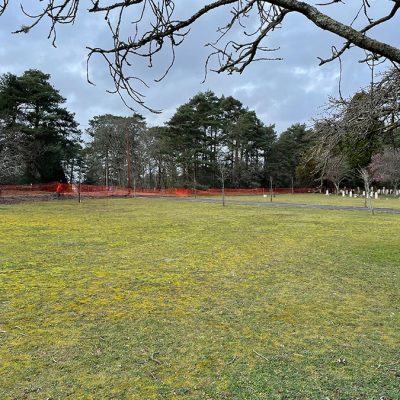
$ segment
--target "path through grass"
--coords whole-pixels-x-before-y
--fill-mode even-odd
[[[273,202],[287,203],[329,205],[340,206],[361,207],[365,207],[365,199],[361,197],[354,198],[331,195],[327,196],[322,194],[309,193],[311,194],[276,194],[273,198]],[[400,209],[400,199],[392,196],[381,196],[377,199],[372,201],[375,208],[389,208]],[[270,195],[268,194],[263,195],[226,196],[226,201],[233,200],[259,202],[270,202]],[[208,196],[204,198],[222,199],[222,196]],[[203,197],[202,195],[199,199]]]

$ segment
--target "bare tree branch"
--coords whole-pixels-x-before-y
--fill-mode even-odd
[[[80,13],[98,14],[103,16],[113,41],[112,46],[108,48],[98,47],[88,47],[88,61],[95,55],[100,55],[108,67],[115,84],[115,90],[122,98],[129,97],[142,106],[147,108],[144,101],[144,97],[137,84],[147,86],[135,73],[136,62],[140,59],[146,59],[150,68],[154,65],[156,55],[165,56],[164,52],[171,52],[170,61],[158,81],[163,79],[175,62],[175,50],[190,33],[190,28],[200,19],[219,9],[227,9],[228,23],[219,27],[215,27],[218,37],[216,41],[207,44],[212,51],[206,62],[206,68],[221,73],[241,73],[252,63],[262,60],[282,60],[279,56],[268,55],[279,50],[279,47],[270,48],[265,43],[274,31],[283,27],[289,13],[303,14],[316,28],[328,31],[346,40],[341,48],[332,47],[332,55],[327,58],[319,57],[321,65],[339,58],[352,47],[358,47],[367,51],[369,55],[363,61],[382,58],[391,61],[395,65],[400,64],[400,49],[391,44],[380,41],[367,35],[374,28],[390,21],[397,15],[400,7],[400,0],[388,0],[392,5],[389,12],[376,20],[371,19],[373,6],[366,0],[359,0],[360,6],[350,25],[328,16],[329,6],[335,4],[346,10],[347,5],[342,0],[328,0],[314,6],[298,0],[217,0],[211,1],[182,19],[177,17],[176,5],[179,0],[126,0],[122,1],[90,0],[89,8],[84,10],[80,0],[37,0],[41,10],[33,15],[22,7],[22,11],[30,23],[22,26],[14,33],[27,33],[45,19],[50,20],[49,38],[56,44],[57,28],[58,24],[73,24]],[[0,0],[0,15],[4,13],[8,6],[9,0]],[[364,20],[368,22],[360,29],[354,29],[353,22]],[[215,59],[217,64],[217,68],[212,68],[211,63]],[[130,34],[127,36],[123,34],[128,26]],[[134,20],[131,15],[137,16]]]
[[[379,78],[375,83],[375,76],[371,80],[371,85],[367,88],[348,99],[339,99],[331,98],[323,117],[315,121],[315,130],[318,136],[318,142],[309,158],[317,161],[317,170],[323,171],[332,156],[340,154],[341,145],[346,141],[350,134],[358,145],[370,143],[373,138],[379,138],[386,143],[392,143],[391,147],[396,150],[396,144],[395,140],[396,130],[400,128],[400,70],[393,68],[377,77]]]

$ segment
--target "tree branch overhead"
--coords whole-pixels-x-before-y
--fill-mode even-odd
[[[377,5],[364,0],[356,0],[359,8],[351,23],[344,22],[333,18],[330,14],[331,7],[341,8],[346,11],[352,7],[339,0],[333,0],[312,5],[307,2],[295,0],[224,0],[210,1],[184,18],[180,0],[137,0],[113,1],[91,0],[88,8],[79,0],[37,0],[32,6],[38,6],[41,10],[32,15],[29,10],[21,9],[28,21],[14,33],[27,33],[45,19],[50,20],[49,36],[55,45],[58,24],[72,24],[83,13],[101,15],[110,32],[113,43],[111,47],[88,47],[88,61],[95,55],[100,55],[108,67],[115,84],[115,90],[125,102],[126,97],[147,108],[139,85],[146,84],[135,73],[135,64],[138,59],[146,59],[150,68],[154,65],[156,56],[164,52],[170,52],[170,61],[160,79],[166,75],[175,61],[175,50],[190,35],[190,28],[216,10],[226,10],[227,20],[225,25],[214,28],[218,36],[214,42],[208,43],[210,54],[206,61],[206,68],[218,72],[241,73],[252,63],[262,60],[281,60],[280,55],[274,56],[279,47],[268,47],[268,39],[278,28],[284,28],[287,23],[285,16],[291,13],[303,15],[316,29],[328,31],[342,38],[344,42],[341,48],[332,47],[332,52],[330,56],[323,58],[316,54],[322,65],[339,58],[354,46],[364,50],[369,54],[364,61],[371,59],[386,59],[395,64],[400,64],[400,49],[393,43],[383,42],[370,35],[376,27],[387,23],[398,15],[400,0],[383,0]],[[0,16],[9,8],[9,0],[1,0],[0,5]],[[381,13],[385,7],[389,11],[375,19],[371,17]],[[361,28],[354,27],[356,21]],[[131,19],[133,15],[137,16],[135,20]],[[185,5],[185,12],[189,7]]]

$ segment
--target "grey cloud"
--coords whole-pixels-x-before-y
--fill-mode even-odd
[[[204,65],[209,49],[203,45],[216,38],[215,28],[226,22],[227,16],[224,11],[218,11],[201,20],[192,30],[189,37],[177,51],[176,63],[166,78],[161,83],[155,84],[153,80],[161,75],[163,66],[168,65],[170,54],[164,53],[156,61],[155,68],[149,69],[144,62],[134,61],[135,72],[151,85],[150,89],[139,88],[146,96],[146,102],[150,107],[163,110],[163,114],[155,115],[139,108],[137,110],[145,115],[151,125],[160,124],[168,120],[178,106],[200,91],[211,89],[218,95],[233,95],[251,109],[255,110],[266,124],[276,124],[278,131],[282,131],[293,123],[309,121],[320,112],[320,106],[326,102],[328,95],[338,95],[338,62],[319,67],[317,57],[329,56],[331,45],[341,46],[342,40],[333,35],[316,29],[301,16],[289,16],[282,30],[277,31],[268,43],[270,47],[281,46],[277,54],[285,61],[258,62],[252,65],[241,75],[220,75],[210,72],[206,82],[202,84]],[[52,83],[67,100],[67,107],[76,114],[77,119],[84,129],[91,117],[104,113],[127,115],[131,113],[116,95],[107,94],[105,90],[113,88],[106,65],[99,58],[93,59],[90,65],[91,78],[97,86],[89,85],[86,81],[86,46],[110,45],[109,33],[101,19],[96,19],[91,15],[82,14],[74,26],[62,26],[58,32],[57,48],[53,48],[46,38],[48,33],[45,25],[34,29],[27,35],[13,35],[9,33],[24,22],[15,2],[13,6],[3,18],[0,28],[1,56],[0,71],[19,74],[30,68],[38,68],[52,75]],[[343,57],[343,90],[345,95],[350,95],[369,82],[370,71],[356,62],[364,52],[353,50]],[[377,30],[377,36],[393,42],[393,24]],[[179,13],[188,13],[187,3],[181,2]],[[343,9],[338,5],[332,11],[340,17]]]

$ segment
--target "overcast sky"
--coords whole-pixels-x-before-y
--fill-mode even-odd
[[[252,65],[241,75],[218,75],[211,72],[203,85],[204,65],[209,50],[203,45],[216,38],[215,29],[226,21],[228,8],[205,17],[194,27],[186,41],[177,51],[176,63],[166,78],[158,84],[151,81],[159,76],[159,71],[149,70],[140,65],[137,67],[140,76],[152,86],[142,92],[146,95],[146,105],[163,111],[159,116],[137,107],[137,111],[146,116],[149,125],[161,124],[170,118],[176,108],[200,91],[212,90],[218,95],[231,95],[241,100],[244,105],[255,110],[262,121],[267,124],[275,124],[279,134],[292,124],[298,122],[311,123],[311,119],[319,114],[329,95],[338,95],[339,66],[337,62],[318,67],[317,56],[328,57],[333,43],[339,46],[342,41],[333,35],[316,29],[302,16],[290,15],[285,21],[284,27],[269,42],[270,47],[280,46],[280,51],[276,55],[285,59],[281,61],[259,62]],[[125,115],[130,114],[117,95],[108,94],[105,90],[113,88],[106,65],[99,60],[94,60],[91,65],[91,76],[96,86],[89,85],[86,80],[86,46],[100,47],[109,45],[109,33],[101,18],[96,19],[82,10],[75,25],[62,27],[57,34],[57,48],[53,48],[47,37],[46,25],[42,24],[27,34],[11,35],[12,31],[27,23],[19,8],[18,1],[14,1],[0,20],[0,73],[10,72],[18,75],[29,69],[39,69],[51,75],[51,82],[67,100],[67,108],[74,113],[82,129],[86,129],[88,120],[94,116],[106,113]],[[369,69],[356,61],[364,56],[360,51],[352,50],[343,59],[343,77],[342,88],[345,95],[350,95],[368,83],[370,75]],[[399,46],[399,18],[389,24],[376,30],[372,36]],[[332,15],[349,24],[354,14],[358,1],[352,0],[347,5],[336,4],[330,8]],[[371,1],[378,13],[383,14],[386,6],[393,4],[388,0]],[[191,10],[187,0],[179,0],[181,13],[189,15]],[[205,1],[194,1],[198,8]],[[25,3],[29,9],[32,0]]]

